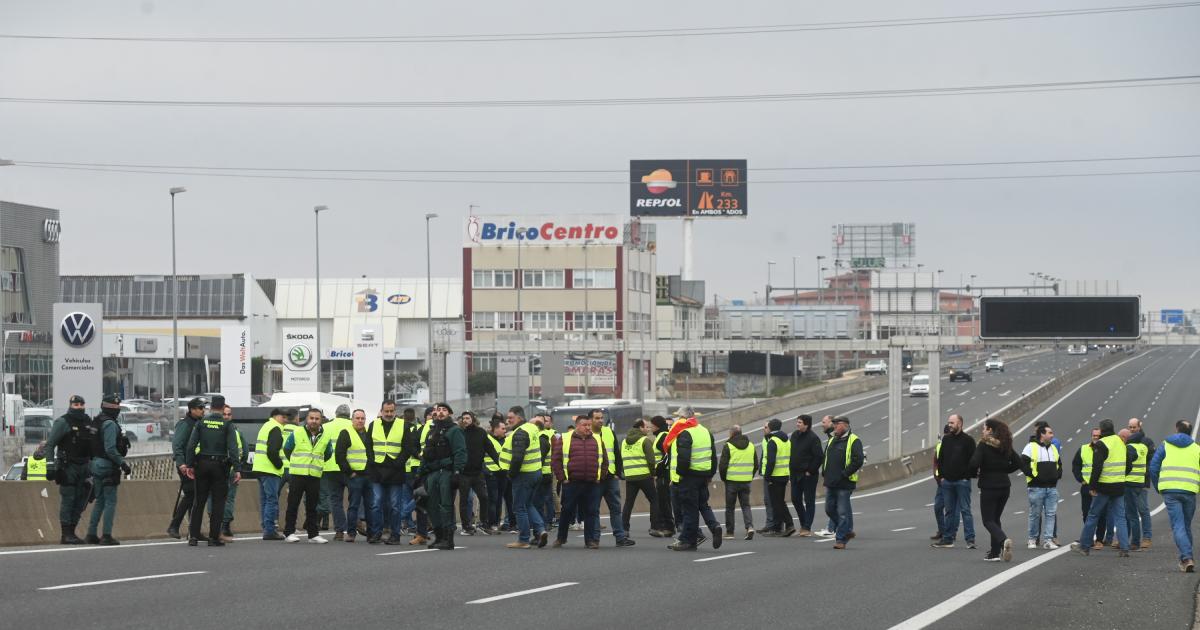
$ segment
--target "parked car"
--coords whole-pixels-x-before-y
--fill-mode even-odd
[[[39,443],[48,439],[51,426],[54,418],[52,409],[48,408],[35,407],[31,407],[26,409],[23,422],[24,432],[24,442]]]
[[[968,363],[951,364],[949,371],[949,382],[960,381],[973,382],[972,366]]]
[[[888,368],[886,360],[869,360],[864,367],[864,375],[887,375]]]
[[[142,441],[169,439],[167,433],[163,428],[158,418],[147,414],[122,412],[118,420],[127,437],[131,443]]]
[[[985,363],[985,371],[988,372],[996,371],[1003,372],[1005,371],[1004,362],[998,353],[992,353]]]
[[[1088,346],[1085,344],[1072,344],[1067,347],[1067,353],[1070,355],[1086,355],[1088,352]]]
[[[927,397],[929,394],[929,388],[930,378],[928,374],[917,374],[912,377],[909,388],[910,397]]]

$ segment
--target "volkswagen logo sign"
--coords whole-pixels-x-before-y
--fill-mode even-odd
[[[307,345],[301,344],[294,344],[288,352],[288,359],[293,366],[301,368],[306,366],[312,361],[312,351]]]
[[[91,317],[85,313],[77,311],[69,314],[61,320],[60,329],[61,336],[68,345],[79,348],[88,345],[93,339],[95,335],[95,326]]]

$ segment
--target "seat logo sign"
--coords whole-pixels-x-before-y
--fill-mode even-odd
[[[60,333],[65,342],[72,347],[80,348],[89,344],[95,336],[95,326],[91,317],[85,313],[77,311],[71,313],[64,317],[60,324]]]
[[[298,343],[292,346],[288,353],[288,360],[295,368],[303,368],[309,365],[312,360],[312,351],[307,345]]]

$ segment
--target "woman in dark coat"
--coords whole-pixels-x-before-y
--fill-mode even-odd
[[[970,461],[969,469],[976,472],[980,493],[980,508],[983,524],[990,534],[991,546],[984,560],[994,562],[1003,561],[1010,562],[1012,558],[1012,541],[1005,534],[999,522],[1010,493],[1010,474],[1019,469],[1020,461],[1012,446],[1012,435],[1007,423],[994,419],[988,419],[984,421],[983,435]]]

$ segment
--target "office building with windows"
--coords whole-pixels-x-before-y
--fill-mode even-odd
[[[52,309],[59,296],[59,241],[62,228],[59,210],[9,202],[0,201],[0,315],[3,325],[4,388],[7,393],[21,395],[26,402],[38,403],[50,398],[52,365]]]

